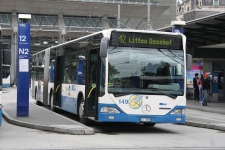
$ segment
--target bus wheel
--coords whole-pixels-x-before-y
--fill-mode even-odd
[[[35,96],[34,98],[36,101],[37,97],[37,89],[35,87]]]
[[[36,100],[36,104],[40,106],[42,106],[42,103],[38,100]]]
[[[51,94],[50,97],[50,110],[52,111],[56,111],[54,110],[53,99],[53,94]]]
[[[143,123],[143,125],[148,126],[153,126],[157,123]]]
[[[81,98],[79,106],[79,116],[80,122],[86,125],[88,124],[87,118],[85,117],[84,112],[85,105],[84,100],[85,99]]]
[[[35,95],[36,95],[36,99],[35,97],[36,101],[36,104],[40,106],[42,105],[40,101],[39,102],[38,94],[37,96],[38,90]]]

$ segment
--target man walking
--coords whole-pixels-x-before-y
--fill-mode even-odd
[[[193,77],[193,81],[194,95],[194,99],[195,101],[199,101],[199,92],[198,79],[198,73],[196,73],[194,79]]]
[[[209,75],[205,73],[204,76],[204,78],[202,82],[202,87],[203,95],[202,104],[201,102],[202,106],[209,106],[207,104],[210,92],[210,80],[208,78]]]

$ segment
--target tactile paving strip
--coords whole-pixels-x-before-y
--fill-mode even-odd
[[[81,128],[81,126],[77,125],[51,125],[50,127],[62,128],[67,129],[74,129]]]

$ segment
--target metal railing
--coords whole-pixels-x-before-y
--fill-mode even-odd
[[[12,20],[11,22],[12,18],[11,20],[11,14],[0,14],[0,26],[3,27],[11,27],[11,26]]]
[[[72,1],[85,2],[92,2],[107,3],[113,3],[122,4],[126,4],[141,5],[146,5],[148,4],[148,0],[74,0]],[[151,4],[156,5],[158,4],[158,2],[152,1]]]

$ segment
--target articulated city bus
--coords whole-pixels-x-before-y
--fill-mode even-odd
[[[2,123],[2,106],[3,108],[2,101],[2,34],[1,30],[2,31],[0,26],[0,127]]]
[[[153,126],[157,123],[185,123],[186,95],[186,70],[191,64],[191,56],[186,54],[186,39],[184,35],[177,33],[160,32],[156,31],[108,29],[61,44],[51,47],[33,55],[33,67],[44,66],[43,79],[41,83],[41,90],[42,98],[36,99],[46,105],[50,105],[52,109],[58,108],[78,115],[82,123],[88,124],[89,120],[93,120],[99,122],[131,122],[142,123],[145,125]],[[54,60],[54,67],[50,66]]]
[[[4,64],[2,64],[2,88],[10,87],[10,65]]]
[[[33,55],[32,62],[31,79],[31,94],[34,99],[36,99],[36,104],[40,105],[44,103],[43,99],[44,81],[44,73],[46,74],[47,73],[48,75],[47,80],[45,83],[46,86],[47,84],[48,90],[46,91],[49,91],[48,96],[52,95],[53,90],[54,76],[54,59],[53,61],[51,57],[51,62],[49,65],[49,70],[44,72],[45,67],[44,68],[45,52],[47,51],[43,51],[39,53]],[[49,100],[46,104],[50,106],[50,97],[46,98]],[[51,54],[52,58],[53,56],[55,57],[55,55],[54,51],[53,50]],[[51,106],[53,106],[52,104]],[[54,53],[54,55],[53,54]]]

